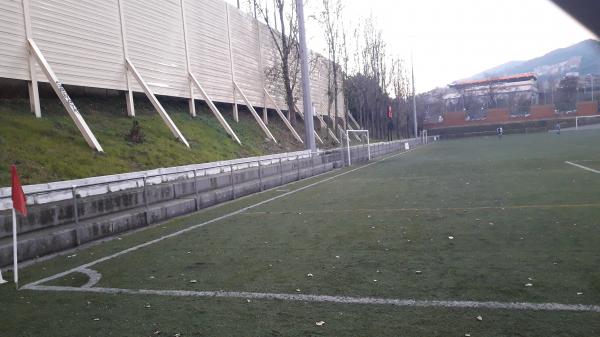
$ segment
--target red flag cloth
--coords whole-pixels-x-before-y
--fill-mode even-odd
[[[391,119],[392,119],[393,115],[392,112],[392,108],[390,104],[388,107],[388,118]]]
[[[23,216],[27,216],[26,197],[23,191],[18,175],[17,170],[15,165],[11,165],[12,190],[12,196],[13,208],[17,211]]]

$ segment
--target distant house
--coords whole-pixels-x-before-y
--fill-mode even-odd
[[[473,120],[485,118],[486,110],[490,108],[508,108],[511,114],[523,114],[527,112],[530,105],[538,104],[539,92],[537,82],[537,76],[533,73],[526,73],[502,77],[489,78],[478,80],[458,81],[448,85],[452,91],[444,96],[445,111],[465,111],[468,119]]]

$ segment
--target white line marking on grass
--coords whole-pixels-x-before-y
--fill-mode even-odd
[[[92,287],[99,282],[102,276],[103,275],[95,270],[87,268],[79,268],[78,271],[87,275],[89,279],[87,283],[81,286],[81,288],[90,288]]]
[[[72,287],[27,285],[27,289],[42,291],[73,292],[86,292],[108,294],[153,295],[179,297],[224,298],[252,299],[261,300],[278,300],[323,303],[350,304],[379,305],[389,305],[405,307],[428,307],[478,309],[530,310],[537,311],[595,312],[600,314],[600,306],[596,305],[549,303],[531,303],[527,302],[465,301],[422,300],[406,299],[391,299],[367,297],[334,296],[322,295],[298,294],[266,293],[223,291],[201,291],[167,290],[132,289],[112,288],[86,288]]]
[[[578,164],[569,161],[565,161],[565,163],[582,169],[595,173],[600,174],[600,171],[594,169]]]
[[[344,213],[363,212],[429,212],[452,211],[466,211],[489,210],[531,209],[544,208],[578,208],[599,207],[600,203],[584,203],[580,204],[558,204],[536,205],[518,205],[496,206],[485,206],[463,207],[427,208],[365,208],[343,209],[304,210],[300,209],[292,211],[291,210],[279,211],[265,211],[243,212],[242,215],[285,215],[300,212],[310,214]]]
[[[71,273],[80,271],[82,269],[86,269],[97,264],[126,254],[162,241],[177,236],[218,221],[223,220],[251,209],[265,204],[270,202],[307,189],[356,171],[370,166],[386,160],[395,157],[408,153],[427,145],[423,145],[403,152],[398,153],[364,165],[335,175],[315,182],[299,188],[270,198],[251,205],[201,223],[186,228],[167,235],[162,236],[158,238],[129,248],[93,261],[68,270],[42,279],[28,284],[22,287],[22,289],[31,289],[31,287],[62,277]]]

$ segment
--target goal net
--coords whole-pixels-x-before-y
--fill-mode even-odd
[[[345,130],[344,139],[342,143],[344,144],[342,154],[345,160],[345,163],[349,166],[355,164],[367,162],[371,159],[371,155],[369,135],[369,130]]]
[[[575,129],[577,130],[581,129],[596,128],[600,128],[600,115],[591,115],[589,116],[579,116],[575,118]]]

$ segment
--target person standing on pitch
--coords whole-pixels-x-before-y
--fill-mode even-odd
[[[388,107],[388,111],[387,115],[388,119],[388,141],[392,141],[393,123],[393,117],[392,108],[390,104]]]
[[[560,135],[561,127],[559,122],[557,122],[555,126],[556,131],[558,135]]]

